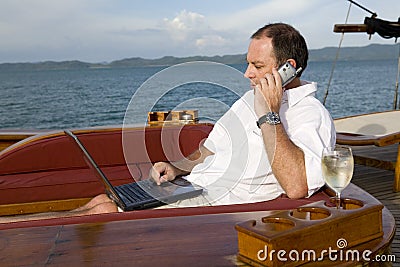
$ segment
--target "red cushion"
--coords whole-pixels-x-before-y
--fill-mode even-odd
[[[89,169],[77,147],[72,142],[63,132],[59,132],[34,137],[13,146],[0,154],[0,204],[5,204],[87,197],[92,197],[105,191],[103,187],[93,171]],[[75,131],[81,141],[97,163],[114,185],[133,181],[132,175],[137,179],[147,178],[152,162],[172,160],[178,160],[194,151],[202,140],[207,137],[212,128],[211,124],[164,127],[133,128],[124,132],[124,137],[130,141],[125,144],[125,152],[122,143],[122,133],[121,128],[80,131]],[[127,162],[130,167],[131,174],[127,167]]]

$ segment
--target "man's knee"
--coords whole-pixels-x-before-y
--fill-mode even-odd
[[[105,203],[113,201],[105,194],[102,194],[98,195],[91,200],[91,202],[95,205],[96,205],[100,204]]]
[[[110,201],[109,202],[101,203],[95,206],[91,209],[89,211],[90,214],[95,214],[108,213],[117,212],[118,210],[116,204]]]

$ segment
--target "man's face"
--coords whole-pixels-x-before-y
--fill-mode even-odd
[[[266,37],[259,39],[252,39],[249,45],[247,57],[248,66],[244,75],[245,77],[250,79],[251,85],[253,88],[260,83],[260,78],[264,78],[266,73],[272,73],[272,68],[277,67],[275,58],[273,56],[273,52],[272,39]]]

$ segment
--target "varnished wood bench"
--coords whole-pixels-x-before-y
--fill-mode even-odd
[[[394,191],[400,192],[400,110],[393,111],[381,112],[341,118],[335,120],[335,125],[337,133],[337,143],[347,145],[353,146],[353,151],[355,163],[378,168],[394,171]]]

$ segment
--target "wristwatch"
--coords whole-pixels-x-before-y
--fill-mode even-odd
[[[260,127],[263,123],[267,123],[271,125],[276,125],[281,123],[281,121],[278,113],[274,112],[268,112],[268,113],[260,117],[257,122],[256,121],[258,127],[260,128]]]

